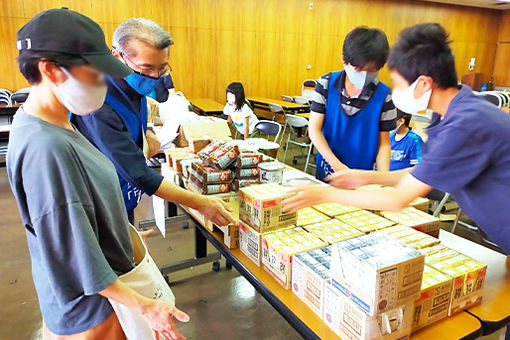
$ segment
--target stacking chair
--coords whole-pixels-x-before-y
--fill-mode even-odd
[[[273,118],[272,120],[274,121],[276,117],[276,114],[282,114],[285,118],[286,114],[285,111],[281,105],[272,103],[268,103],[270,111],[273,113]],[[286,120],[283,125],[282,138],[285,135],[287,124]]]
[[[261,120],[255,125],[254,129],[254,133],[260,132],[261,133],[267,136],[268,141],[270,136],[274,137],[273,142],[274,142],[278,143],[278,139],[280,135],[282,130],[282,126],[278,122],[266,120]]]
[[[299,146],[301,151],[304,147],[307,149],[305,165],[304,172],[307,172],[308,167],[313,147],[312,143],[308,136],[308,121],[306,118],[290,114],[286,114],[286,125],[288,125],[290,130],[285,145],[285,150],[283,160],[285,163],[288,149],[290,144]],[[294,156],[293,163],[294,165],[296,158],[300,156]],[[301,137],[301,141],[297,139]]]
[[[30,88],[23,88],[19,90],[12,94],[11,98],[13,103],[15,103],[20,104],[25,102],[30,92]]]
[[[274,114],[285,114],[283,107],[281,105],[272,103],[270,103],[268,104],[270,111]],[[274,116],[276,115],[273,115],[273,119],[274,121]]]
[[[312,79],[308,79],[304,81],[302,87],[302,96],[310,100],[311,101],[313,97],[314,91],[315,93],[316,80]]]
[[[303,96],[296,96],[295,95],[294,100],[297,104],[305,105],[309,105],[311,100]]]
[[[474,231],[479,235],[481,242],[482,245],[492,249],[506,255],[506,253],[495,243],[494,243],[484,231],[477,227],[462,221],[460,221],[460,217],[462,213],[462,209],[460,207],[457,212],[455,220],[451,230],[451,233],[455,233],[455,231],[458,225],[461,225],[465,227],[470,230]]]
[[[473,92],[477,95],[482,97],[493,104],[499,107],[500,109],[503,105],[503,98],[499,95],[493,91],[486,91],[484,92]]]
[[[282,95],[281,97],[283,101],[290,102],[294,102],[294,99],[290,96],[286,95]]]
[[[3,106],[11,105],[12,104],[11,97],[11,92],[8,90],[4,89],[0,89],[0,105]]]

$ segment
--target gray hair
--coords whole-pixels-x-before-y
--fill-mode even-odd
[[[120,51],[124,51],[132,39],[142,41],[159,49],[163,49],[170,46],[174,43],[168,32],[166,31],[159,25],[153,21],[143,18],[132,18],[124,21],[115,31],[113,37],[112,47]]]

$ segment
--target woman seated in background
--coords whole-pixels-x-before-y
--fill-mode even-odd
[[[259,121],[248,104],[245,99],[245,94],[243,85],[239,82],[234,82],[229,84],[226,90],[226,98],[227,102],[223,111],[224,114],[227,118],[229,123],[233,124],[238,132],[246,139],[248,138],[253,131],[255,126]]]

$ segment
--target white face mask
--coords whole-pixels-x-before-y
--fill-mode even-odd
[[[228,92],[227,95],[227,103],[230,105],[234,105],[235,103],[235,95],[232,93]]]
[[[53,89],[56,96],[60,101],[71,113],[82,116],[87,115],[99,109],[103,104],[106,96],[107,90],[106,84],[102,85],[92,85],[81,82],[72,76],[65,68],[60,68],[68,77],[66,81],[59,85],[52,84]]]
[[[344,64],[344,69],[347,75],[347,76],[353,85],[357,88],[362,89],[366,86],[371,83],[377,78],[379,72],[375,73],[368,73],[364,71],[359,72],[355,70],[353,66],[349,64]]]
[[[407,113],[414,114],[426,110],[428,106],[430,99],[432,91],[430,90],[426,91],[421,97],[415,99],[414,91],[418,83],[418,78],[416,81],[404,90],[394,89],[392,93],[392,99],[395,106],[402,111]]]

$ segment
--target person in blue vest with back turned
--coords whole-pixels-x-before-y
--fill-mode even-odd
[[[396,111],[392,101],[389,87],[376,79],[379,71],[385,65],[389,50],[389,46],[386,35],[381,30],[364,27],[357,27],[346,36],[343,45],[343,71],[331,72],[318,79],[311,107],[309,130],[311,140],[318,151],[316,159],[316,178],[323,180],[332,173],[347,169],[359,169],[372,170],[376,166],[377,170],[388,171],[390,162],[390,147],[389,132],[395,128]]]
[[[116,168],[130,222],[134,224],[134,209],[138,204],[143,193],[150,195],[154,194],[169,201],[186,205],[199,211],[208,219],[221,226],[234,222],[225,203],[220,199],[201,195],[179,188],[147,165],[146,159],[155,155],[159,150],[159,144],[153,132],[147,129],[147,104],[146,97],[169,71],[169,47],[173,42],[169,34],[153,21],[141,18],[133,18],[125,21],[114,31],[112,54],[130,68],[134,72],[125,78],[106,77],[108,90],[105,103],[100,109],[87,116],[72,115],[71,121],[85,137],[113,162]]]
[[[421,159],[423,141],[421,137],[409,128],[410,122],[412,115],[397,109],[397,129],[390,134],[391,148],[391,152],[390,171],[399,170],[409,168],[419,163]]]

